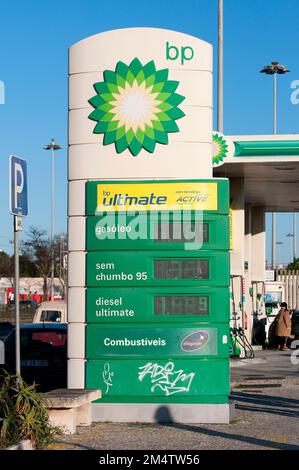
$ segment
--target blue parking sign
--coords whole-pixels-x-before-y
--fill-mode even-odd
[[[13,215],[20,216],[27,216],[28,212],[27,187],[27,161],[21,158],[14,156],[10,156],[10,196],[10,211]]]

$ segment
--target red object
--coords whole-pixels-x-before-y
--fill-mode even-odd
[[[244,311],[244,329],[247,330],[248,326],[248,318],[247,313],[248,312]]]
[[[32,335],[32,341],[40,341],[44,343],[47,343],[53,346],[57,346],[58,347],[67,345],[66,344],[66,335],[65,333],[61,334],[59,332],[55,331],[42,331],[40,332],[33,332]]]
[[[14,292],[14,289],[12,288],[7,288],[6,291],[6,304],[9,304],[10,300],[10,294]]]
[[[25,294],[19,294],[19,300],[22,301],[26,301],[31,300],[29,301],[34,301],[38,304],[39,304],[45,300],[49,300],[48,301],[51,299],[51,295],[49,293],[45,299],[44,300],[44,296],[41,294],[31,294],[27,293]],[[11,287],[6,289],[6,304],[9,304],[11,299],[10,300],[11,294],[14,294],[14,288]],[[14,302],[14,295],[13,297],[13,304]]]

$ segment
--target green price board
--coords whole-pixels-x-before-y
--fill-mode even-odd
[[[175,323],[184,322],[210,322],[215,323],[228,322],[229,318],[229,290],[225,287],[176,288],[162,287],[143,287],[138,289],[127,287],[125,288],[113,287],[88,288],[86,292],[86,318],[87,322],[104,323],[148,323],[152,322],[156,323],[163,322]]]
[[[229,390],[229,361],[225,359],[213,359],[200,361],[196,359],[183,360],[179,359],[120,359],[109,358],[104,360],[88,360],[86,366],[86,388],[102,389],[102,397],[98,403],[113,402],[144,402],[205,403],[227,403]]]
[[[103,390],[100,403],[130,403],[194,403],[228,403],[229,385],[229,351],[230,343],[229,326],[230,306],[229,287],[230,283],[229,194],[229,180],[213,178],[208,180],[102,181],[90,181],[86,183],[86,270],[85,387]]]
[[[87,345],[87,358],[116,357],[116,356],[123,357],[127,356],[144,357],[211,357],[215,356],[224,358],[229,356],[229,332],[227,326],[222,324],[216,324],[212,327],[205,325],[186,325],[178,327],[175,325],[162,324],[158,327],[150,325],[138,325],[132,326],[120,325],[116,328],[109,325],[88,324],[86,333]]]
[[[136,215],[113,213],[108,213],[101,217],[88,217],[86,224],[86,251],[111,250],[183,250],[187,249],[196,250],[229,250],[229,221],[227,216],[214,214],[196,214],[188,219],[179,212],[176,219],[167,217],[162,213],[158,214],[154,213],[140,213]]]
[[[162,180],[148,181],[94,181],[86,183],[86,215],[100,215],[106,212],[166,211],[170,212],[181,211],[201,211],[228,215],[229,211],[229,185],[228,180],[215,178],[206,180],[181,180],[169,181]]]
[[[229,286],[229,252],[201,251],[194,252],[190,251],[154,251],[138,252],[137,256],[135,252],[106,252],[89,252],[87,255],[87,287],[108,286],[136,286],[140,287],[153,285],[162,286]]]

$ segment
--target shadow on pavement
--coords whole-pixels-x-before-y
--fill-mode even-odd
[[[60,443],[64,445],[64,449],[62,450],[67,450],[67,447],[70,446],[78,448],[79,449],[69,449],[72,450],[95,450],[94,447],[89,446],[82,444],[78,442],[72,442],[72,441],[56,439],[55,441],[56,443]]]
[[[278,406],[292,408],[299,408],[299,400],[297,399],[278,397],[280,396],[262,395],[258,395],[254,393],[232,391],[230,395],[230,398],[236,401],[245,401],[263,405],[264,407],[267,403],[272,406]]]
[[[251,411],[265,413],[297,418],[299,415],[298,409],[299,407],[299,400],[290,398],[283,398],[275,396],[265,395],[257,395],[253,393],[245,392],[231,392],[230,398],[234,400],[236,404],[236,409],[247,411]],[[241,403],[248,403],[246,405]]]
[[[220,438],[254,445],[268,448],[284,450],[299,450],[299,445],[288,444],[286,443],[276,442],[266,439],[257,438],[250,436],[244,436],[236,434],[209,429],[202,426],[192,425],[173,422],[172,416],[170,411],[167,406],[161,406],[157,411],[155,417],[157,423],[161,423],[160,426],[170,427],[174,427],[174,428],[205,435],[216,438]],[[233,442],[231,449],[235,448],[234,447]]]

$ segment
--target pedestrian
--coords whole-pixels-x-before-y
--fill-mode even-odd
[[[15,292],[11,291],[9,293],[9,304],[13,304],[14,302],[14,293]]]
[[[278,340],[278,348],[281,352],[285,349],[287,340],[290,337],[291,333],[291,321],[289,312],[287,308],[287,304],[286,302],[282,302],[280,307],[281,307],[277,317],[276,336],[277,334]]]

